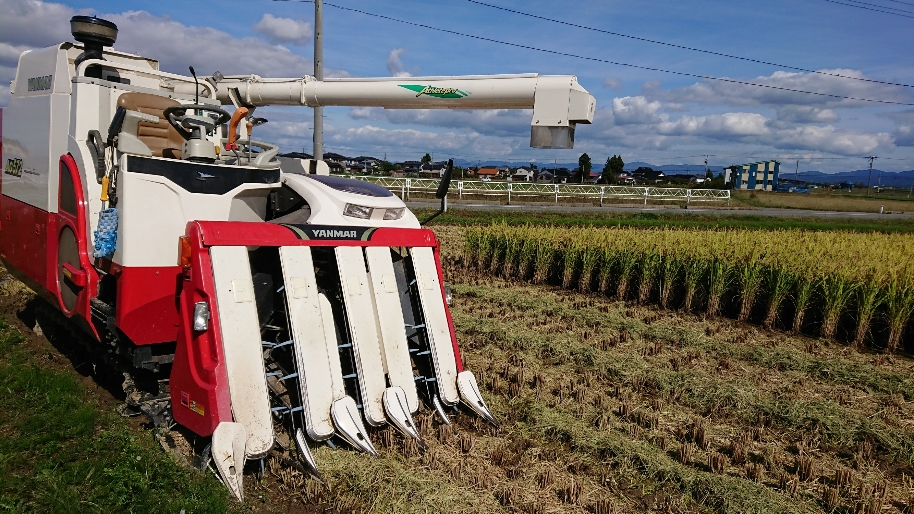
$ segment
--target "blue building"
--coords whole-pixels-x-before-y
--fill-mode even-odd
[[[734,165],[725,169],[725,183],[727,187],[731,189],[760,190],[772,191],[777,188],[777,184],[779,172],[779,162],[775,160],[771,160],[739,165]]]

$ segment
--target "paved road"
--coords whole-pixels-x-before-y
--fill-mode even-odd
[[[471,202],[455,202],[449,201],[449,209],[494,210],[504,210],[546,212],[597,212],[604,211],[635,213],[642,212],[680,214],[703,214],[740,215],[784,217],[833,217],[887,219],[909,219],[914,220],[914,213],[885,214],[861,212],[847,212],[768,208],[738,209],[723,207],[700,207],[692,206],[686,210],[676,206],[651,205],[645,206],[607,205],[602,207],[582,204],[549,205],[537,204],[523,204],[505,205],[493,203]],[[411,208],[437,208],[441,204],[431,201],[408,201],[407,206]]]

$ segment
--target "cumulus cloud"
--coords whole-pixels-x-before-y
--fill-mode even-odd
[[[621,90],[622,86],[620,78],[614,77],[609,77],[603,80],[603,86],[615,90]]]
[[[656,123],[660,122],[664,119],[661,115],[657,114],[662,105],[659,101],[649,101],[643,96],[628,97],[614,98],[612,104],[612,110],[615,123],[619,125],[634,124],[643,124]]]
[[[396,48],[391,51],[386,62],[387,69],[390,75],[396,77],[407,77],[412,76],[412,72],[404,70],[404,65],[402,61],[401,56],[407,52],[407,50],[403,48]]]
[[[777,108],[777,120],[792,123],[829,123],[838,121],[839,117],[834,110],[811,106],[799,105],[788,105]]]
[[[311,24],[305,21],[297,20],[289,18],[277,17],[269,13],[265,13],[259,21],[251,27],[258,32],[266,36],[271,43],[278,44],[282,44],[307,45],[311,43],[311,39],[313,35]]]
[[[650,98],[669,102],[738,105],[767,105],[771,106],[792,105],[813,105],[823,107],[871,107],[873,103],[774,89],[782,88],[806,91],[846,97],[863,98],[909,103],[914,101],[914,94],[902,88],[886,86],[880,84],[847,79],[814,73],[799,73],[776,71],[770,75],[751,78],[734,78],[741,81],[759,84],[772,87],[759,87],[722,81],[708,80],[685,87],[665,90],[653,83],[645,84],[642,94]],[[842,69],[827,69],[819,71],[859,78],[868,78],[860,70]]]
[[[683,116],[674,122],[665,121],[657,125],[657,132],[666,135],[693,135],[718,138],[730,138],[746,136],[757,136],[767,132],[766,123],[767,119],[759,113],[727,113],[719,115],[697,116]]]
[[[883,114],[883,116],[892,119],[897,125],[894,135],[895,144],[899,146],[914,146],[914,110],[903,111]]]

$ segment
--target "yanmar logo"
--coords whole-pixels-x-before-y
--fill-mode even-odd
[[[424,95],[439,98],[462,98],[468,96],[470,93],[454,88],[447,88],[437,87],[430,85],[399,84],[400,87],[410,90],[416,93],[416,98]]]
[[[313,233],[316,238],[337,239],[353,239],[357,238],[357,232],[354,230],[325,230],[313,230]]]
[[[283,224],[282,226],[286,227],[294,233],[298,239],[307,240],[358,240],[369,241],[376,228],[370,227],[349,227],[327,226],[319,226],[295,224]]]
[[[29,92],[46,90],[50,90],[52,86],[52,75],[47,75],[45,76],[35,77],[27,79],[27,89]]]

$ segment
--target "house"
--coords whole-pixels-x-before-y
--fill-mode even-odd
[[[536,171],[526,167],[517,168],[511,176],[511,181],[523,181],[528,182],[536,180]]]
[[[763,190],[770,191],[777,190],[778,183],[779,167],[780,163],[775,160],[770,160],[740,165],[732,165],[726,168],[724,182],[727,187],[731,189]]]
[[[554,177],[553,173],[547,170],[540,170],[537,175],[536,180],[539,182],[550,182],[550,183],[554,181]]]
[[[447,167],[447,162],[436,162],[434,163],[428,163],[420,165],[418,172],[420,177],[427,178],[441,178]]]
[[[493,166],[481,166],[477,171],[477,175],[481,178],[486,177],[490,178],[495,178],[499,177],[499,171],[497,167]]]
[[[649,167],[640,167],[631,173],[636,182],[643,183],[658,183],[664,180],[665,175],[662,171],[654,170]]]
[[[405,161],[400,165],[402,170],[406,173],[418,173],[419,170],[422,164],[418,161]]]

